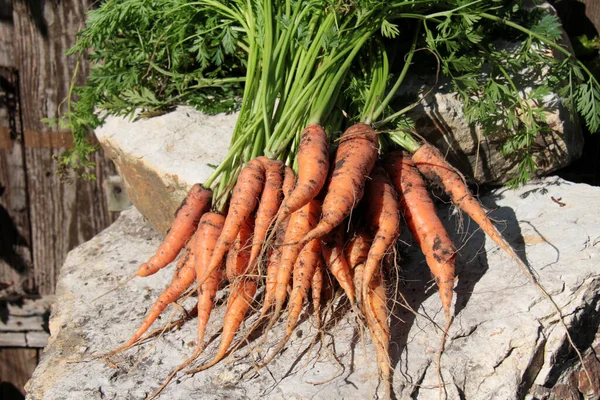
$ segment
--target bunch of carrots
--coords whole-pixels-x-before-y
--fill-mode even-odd
[[[321,326],[322,304],[332,289],[327,283],[333,281],[341,290],[359,321],[368,328],[375,346],[381,379],[388,398],[391,394],[388,351],[390,344],[387,275],[403,220],[423,252],[439,292],[448,327],[451,323],[456,250],[436,213],[427,185],[434,184],[443,189],[457,207],[466,213],[534,280],[528,268],[498,231],[469,190],[462,175],[446,162],[439,150],[418,138],[406,115],[418,102],[398,107],[397,94],[421,45],[426,46],[448,76],[460,69],[458,54],[485,53],[483,32],[492,31],[477,24],[484,20],[513,29],[543,48],[560,51],[568,55],[561,68],[574,68],[579,64],[553,37],[529,30],[504,18],[518,8],[500,6],[501,1],[430,1],[412,0],[339,2],[248,0],[200,0],[189,3],[182,1],[166,15],[192,7],[204,10],[240,34],[235,51],[245,52],[246,77],[240,112],[227,156],[206,181],[193,186],[175,216],[171,229],[155,255],[137,269],[136,277],[152,275],[179,258],[172,281],[156,301],[139,328],[125,344],[110,353],[114,354],[136,345],[167,306],[181,298],[191,288],[197,291],[198,344],[193,354],[168,377],[156,396],[179,371],[193,373],[210,368],[243,345],[250,334],[260,330],[264,339],[283,313],[287,312],[284,338],[259,366],[268,364],[290,339],[305,303],[311,298],[317,325]],[[226,280],[231,286],[217,354],[205,365],[192,366],[204,349],[204,337],[218,290]],[[505,92],[516,91],[516,112],[529,130],[538,116],[513,86],[507,84]],[[465,77],[453,77],[468,100],[479,88]],[[250,310],[260,309],[257,321],[244,333],[238,331]],[[399,34],[402,38],[402,57],[395,58]],[[466,25],[464,31],[453,32],[455,22]],[[592,77],[588,88],[600,86]],[[573,77],[589,72],[581,67]],[[530,146],[527,135],[521,147]],[[118,0],[105,6],[118,7]],[[471,83],[473,94],[464,88]],[[150,64],[149,68],[168,68]]]
[[[359,123],[348,128],[339,138],[337,150],[330,156],[328,138],[322,126],[314,124],[304,129],[298,149],[298,173],[279,161],[260,156],[244,164],[232,192],[226,213],[212,208],[212,192],[199,184],[193,186],[177,212],[171,229],[154,256],[139,267],[136,276],[148,276],[167,266],[183,251],[171,282],[154,304],[139,328],[127,342],[111,354],[130,348],[139,340],[168,305],[176,301],[191,287],[197,286],[198,344],[193,354],[171,374],[166,383],[196,359],[204,349],[204,336],[218,290],[224,280],[230,283],[230,291],[218,350],[211,362],[186,372],[193,373],[210,368],[227,356],[240,326],[261,291],[260,317],[245,337],[262,324],[264,336],[286,310],[285,335],[278,346],[263,361],[261,366],[267,365],[291,337],[305,303],[311,296],[316,322],[320,325],[320,309],[326,275],[330,275],[346,296],[358,318],[366,324],[373,338],[381,377],[389,397],[390,390],[388,302],[385,280],[389,267],[388,256],[395,247],[403,216],[411,233],[419,244],[438,287],[445,316],[450,322],[455,276],[454,262],[456,250],[438,217],[427,189],[427,181],[440,185],[456,205],[474,219],[491,238],[514,257],[514,252],[493,225],[458,173],[445,160],[439,151],[426,143],[408,151],[398,149],[379,159],[378,134],[368,124]],[[357,208],[362,218],[350,217]],[[353,230],[345,229],[352,223]]]

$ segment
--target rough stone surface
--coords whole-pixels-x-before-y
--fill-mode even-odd
[[[433,93],[423,99],[411,115],[415,121],[417,132],[447,155],[448,160],[473,182],[481,184],[502,184],[514,177],[519,161],[518,157],[508,158],[501,154],[501,145],[511,133],[502,125],[495,131],[485,136],[480,126],[466,124],[462,103],[455,93],[450,92],[447,84],[435,85],[435,77],[410,77],[410,84],[405,87],[404,96],[411,97],[411,93],[424,93],[435,87]],[[538,175],[545,175],[567,165],[581,156],[583,145],[583,138],[578,118],[570,113],[557,96],[549,95],[545,100],[547,132],[538,132],[533,149],[533,157],[536,162]]]
[[[176,111],[149,119],[140,119],[133,122],[129,119],[109,116],[103,126],[97,129],[96,135],[108,155],[114,162],[124,182],[129,197],[134,204],[156,229],[164,233],[169,229],[175,212],[188,191],[193,184],[205,181],[213,171],[213,166],[218,165],[226,155],[236,119],[236,115],[221,114],[210,116],[200,113],[192,107],[180,106]]]
[[[96,237],[72,251],[62,269],[50,322],[51,338],[40,363],[26,389],[28,400],[79,399],[143,399],[157,388],[166,376],[194,350],[196,321],[187,321],[181,328],[110,358],[110,363],[99,359],[76,363],[69,362],[110,351],[123,343],[140,323],[147,310],[171,277],[172,267],[148,278],[133,280],[126,286],[94,302],[96,296],[114,287],[117,282],[130,275],[158,246],[160,237],[133,208],[123,213],[118,221]],[[600,396],[597,385],[590,387],[584,378],[552,306],[524,276],[516,264],[464,219],[445,206],[439,211],[459,250],[454,318],[441,364],[448,399],[560,399],[566,393],[586,392],[590,399]],[[570,183],[551,176],[514,192],[503,188],[481,197],[508,239],[535,269],[538,278],[564,312],[565,320],[578,347],[584,352],[598,346],[594,339],[600,323],[600,271],[597,266],[600,259],[600,188]],[[285,351],[264,369],[242,378],[254,365],[249,357],[191,376],[181,374],[160,396],[164,399],[293,399],[374,398],[379,389],[374,349],[368,334],[362,336],[350,311],[343,304],[334,309],[335,320],[328,322],[324,342],[309,346],[317,333],[312,315],[305,315]],[[439,299],[421,255],[405,231],[400,249],[402,260],[397,293],[403,293],[417,315],[395,304],[393,315],[391,357],[394,374],[392,385],[397,399],[439,399],[435,362],[444,318]],[[207,337],[215,339],[224,311],[222,305],[213,316]],[[281,335],[281,323],[260,348],[268,351]],[[214,353],[218,340],[213,340],[198,363],[208,360]],[[154,327],[164,325],[175,308],[170,308]],[[587,357],[596,384],[599,367]],[[194,305],[193,297],[183,304],[189,309]]]

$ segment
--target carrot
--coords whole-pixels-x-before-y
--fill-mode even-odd
[[[324,237],[321,249],[325,262],[333,276],[334,276],[346,294],[351,304],[354,304],[355,298],[355,293],[352,281],[352,274],[344,252],[344,245],[343,230],[341,226],[339,226]]]
[[[515,260],[519,265],[524,264],[515,252],[510,244],[503,238],[501,234],[493,224],[480,204],[474,197],[466,185],[461,175],[449,164],[445,160],[440,151],[431,145],[425,144],[411,156],[418,170],[422,174],[429,180],[440,186],[451,198],[454,204],[469,215],[480,227],[495,243]]]
[[[379,268],[373,275],[369,285],[369,289],[367,297],[365,297],[363,307],[365,309],[366,321],[373,338],[381,377],[384,386],[385,398],[391,398],[390,375],[390,367],[389,350],[390,334],[388,318],[387,300],[385,283],[382,276]]]
[[[426,258],[427,263],[438,287],[446,319],[450,320],[455,274],[455,258],[456,250],[443,225],[437,215],[435,207],[427,189],[426,184],[413,162],[410,155],[404,152],[393,152],[386,159],[386,168],[390,175],[396,188],[400,194],[400,201],[405,220],[413,236],[419,245]]]
[[[290,294],[290,300],[288,304],[288,317],[286,323],[286,332],[284,337],[276,348],[272,352],[262,363],[261,368],[267,365],[281,350],[289,340],[298,321],[304,301],[308,294],[312,281],[321,259],[320,252],[320,240],[316,239],[308,243],[303,247],[294,264],[293,269],[293,279],[292,290]]]
[[[324,277],[323,264],[320,259],[313,276],[311,282],[311,290],[312,298],[313,310],[315,317],[317,328],[321,330],[322,324],[320,310],[321,312],[321,303],[323,288],[323,281]]]
[[[217,213],[207,213],[202,217],[198,231],[199,239],[197,243],[198,248],[195,253],[196,260],[195,264],[196,270],[196,276],[201,276],[209,263],[213,254],[216,243],[224,225],[225,217]],[[206,280],[202,283],[198,289],[198,341],[196,355],[204,348],[203,340],[207,325],[211,313],[214,306],[214,301],[222,276],[222,266],[213,271]]]
[[[286,164],[284,171],[284,179],[282,187],[282,191],[284,196],[284,199],[289,197],[291,194],[294,188],[296,177],[293,170],[288,166]]]
[[[295,188],[285,199],[279,211],[275,225],[277,227],[284,220],[294,212],[300,209],[317,196],[325,184],[329,168],[329,145],[327,136],[323,127],[317,124],[310,124],[302,133],[297,155],[298,163],[298,173],[297,182]]]
[[[321,205],[320,201],[315,200],[311,200],[304,206],[292,214],[286,232],[280,263],[278,268],[277,281],[275,289],[275,312],[274,316],[278,316],[281,311],[284,302],[287,296],[287,292],[288,284],[292,275],[293,267],[297,257],[304,246],[299,241],[308,231],[316,225],[319,216]]]
[[[265,283],[265,295],[261,312],[261,316],[265,315],[273,304],[275,297],[275,287],[276,289],[278,271],[282,253],[282,244],[284,243],[286,230],[289,224],[289,219],[286,219],[283,224],[279,226],[276,235],[275,243],[268,258]]]
[[[280,208],[283,195],[282,187],[284,179],[282,175],[283,169],[283,164],[277,160],[271,160],[266,157],[258,157],[258,160],[263,163],[266,173],[265,183],[256,214],[254,234],[250,256],[248,264],[253,265],[257,260],[261,247],[267,236],[267,232]]]
[[[175,218],[167,235],[155,254],[149,260],[138,268],[136,275],[142,277],[152,275],[172,262],[195,232],[202,215],[209,210],[212,198],[212,191],[205,189],[201,184],[194,184],[178,209],[175,214]]]
[[[287,218],[277,226],[273,228],[273,233],[270,235],[275,235],[275,243],[273,247],[267,245],[269,249],[263,249],[268,252],[265,285],[265,294],[263,304],[261,311],[261,317],[265,315],[273,303],[274,299],[276,282],[277,278],[277,273],[282,251],[281,246],[285,238],[285,234],[289,222],[289,218]],[[295,175],[293,171],[289,166],[285,166],[284,175],[284,179],[282,187],[284,198],[287,198],[291,193],[293,189],[295,180]]]
[[[234,351],[241,346],[256,329],[263,324],[264,318],[274,302],[275,298],[275,291],[277,280],[278,270],[282,252],[282,245],[285,239],[285,235],[290,219],[286,218],[275,230],[275,242],[273,247],[269,247],[267,261],[265,284],[264,297],[260,315],[257,321],[250,328],[246,334],[234,347]],[[295,178],[293,171],[290,167],[285,166],[284,180],[282,190],[284,196],[288,196],[292,191]]]
[[[381,167],[376,167],[371,174],[371,180],[367,182],[366,193],[367,191],[366,200],[367,208],[366,217],[369,227],[374,236],[371,246],[369,250],[363,273],[362,286],[362,298],[367,302],[368,296],[369,284],[373,276],[379,267],[383,258],[390,247],[394,245],[396,239],[399,233],[399,207],[396,192],[391,183],[389,178],[385,172]]]
[[[255,221],[253,216],[251,215],[243,224],[236,239],[229,250],[226,257],[226,277],[229,282],[233,282],[237,277],[246,273],[249,267],[250,255],[251,257],[250,251],[253,238],[253,231],[255,231]]]
[[[334,169],[327,188],[327,193],[323,202],[322,217],[318,225],[301,240],[305,243],[316,238],[322,237],[343,221],[349,214],[362,197],[365,181],[374,165],[377,157],[378,149],[378,141],[377,136],[368,124],[355,124],[343,133],[335,158]]]
[[[256,208],[258,202],[258,198],[263,189],[265,173],[265,169],[262,163],[257,160],[250,160],[239,174],[237,182],[233,190],[228,213],[224,223],[223,229],[218,239],[210,262],[203,275],[198,277],[198,283],[203,283],[212,272],[220,266],[226,253],[233,243],[246,219],[253,213]]]
[[[265,330],[263,338],[265,338],[267,333],[278,319],[287,296],[288,285],[292,277],[293,267],[299,254],[304,246],[299,240],[312,228],[317,224],[321,203],[317,200],[311,200],[303,207],[292,214],[289,219],[288,227],[286,231],[279,265],[277,269],[277,277],[274,296],[275,310],[270,319]]]
[[[221,359],[225,357],[238,329],[242,322],[250,306],[257,289],[257,283],[255,279],[242,277],[241,279],[234,281],[224,318],[221,340],[218,350],[212,361],[198,368],[186,372],[189,374],[198,372],[209,368],[218,363]]]
[[[412,159],[420,173],[428,179],[441,187],[450,197],[455,205],[468,214],[493,241],[515,261],[521,270],[551,304],[560,318],[560,322],[564,329],[567,340],[576,353],[583,365],[583,356],[573,340],[564,320],[563,312],[547,290],[540,284],[528,265],[518,256],[512,247],[492,223],[483,208],[471,193],[460,174],[450,165],[446,162],[441,152],[431,145],[425,144],[413,153]],[[587,378],[591,381],[589,371],[584,368]],[[450,322],[448,321],[445,333],[446,333]]]
[[[362,283],[364,268],[364,264],[368,257],[370,247],[374,237],[365,229],[360,229],[349,242],[345,250],[345,254],[353,274],[353,280],[356,296],[356,300],[358,304],[362,304]]]
[[[296,261],[294,268],[292,290],[288,307],[287,331],[290,336],[298,320],[302,308],[303,300],[307,297],[315,272],[319,267],[321,260],[320,249],[321,245],[319,240],[313,240],[304,246]]]
[[[167,377],[165,381],[148,399],[153,399],[165,388],[176,375],[180,371],[186,367],[195,360],[204,349],[204,344],[203,340],[210,315],[214,306],[214,299],[216,295],[221,278],[222,273],[221,269],[216,269],[202,285],[198,288],[198,303],[197,307],[198,323],[198,336],[196,349],[192,355],[182,363]],[[201,218],[196,236],[199,238],[194,241],[194,253],[193,260],[190,260],[191,264],[195,266],[196,276],[201,275],[204,269],[208,264],[214,250],[215,244],[221,232],[225,218],[223,215],[216,213],[205,213]]]
[[[122,346],[112,351],[111,354],[114,354],[131,346],[143,335],[166,308],[170,304],[178,299],[186,289],[192,285],[196,276],[196,272],[192,261],[194,257],[194,251],[197,246],[198,234],[194,234],[186,246],[185,253],[179,261],[177,265],[175,273],[170,284],[161,294],[147,314],[141,325],[129,340]]]
[[[357,266],[362,263],[366,261],[371,244],[373,240],[373,236],[365,229],[360,229],[355,232],[353,237],[349,240],[348,244],[345,249],[345,254],[349,265],[352,270]]]

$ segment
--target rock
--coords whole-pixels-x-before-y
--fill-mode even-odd
[[[502,125],[495,131],[485,136],[481,126],[467,124],[464,114],[462,102],[455,93],[451,92],[447,83],[436,86],[434,77],[414,77],[410,78],[410,85],[404,88],[404,96],[414,99],[417,93],[424,93],[435,87],[433,93],[423,99],[410,115],[414,119],[417,132],[447,155],[449,161],[462,172],[471,183],[501,185],[514,177],[519,161],[519,157],[509,157],[501,155],[501,147],[511,133]],[[546,175],[569,164],[574,160],[580,157],[583,149],[583,138],[578,118],[570,113],[557,95],[548,95],[545,100],[547,132],[538,132],[534,145],[533,156],[536,163],[538,176]]]
[[[104,125],[96,130],[96,136],[108,155],[114,162],[123,180],[129,197],[138,210],[147,218],[156,229],[164,233],[169,229],[175,212],[188,191],[194,183],[203,182],[212,174],[215,165],[219,164],[226,155],[237,116],[221,114],[209,116],[196,111],[193,107],[181,106],[176,111],[149,119],[139,119],[133,122],[129,119],[120,117],[108,117]]]
[[[130,275],[154,252],[161,238],[135,209],[124,211],[118,221],[96,237],[71,251],[61,271],[50,322],[51,337],[38,366],[26,388],[28,400],[79,399],[143,399],[159,387],[168,374],[194,350],[196,325],[194,320],[105,361],[91,357],[113,350],[129,338],[168,281],[173,267],[147,278],[132,280],[127,286],[97,300],[92,300]],[[548,398],[553,390],[560,394],[579,388],[595,398],[600,395],[598,367],[591,369],[596,385],[586,386],[575,355],[565,340],[565,332],[551,304],[524,275],[516,264],[470,224],[444,205],[440,213],[459,250],[454,318],[440,365],[449,399],[497,399]],[[600,257],[600,188],[575,184],[551,176],[514,191],[499,188],[481,198],[508,239],[533,267],[539,280],[563,311],[565,322],[579,349],[586,354],[597,344],[594,337],[600,325],[600,271],[597,264]],[[372,398],[381,392],[372,342],[368,334],[362,336],[347,304],[341,302],[328,311],[324,343],[311,344],[317,332],[312,315],[306,313],[287,347],[268,367],[253,373],[252,357],[221,363],[212,369],[192,376],[181,374],[163,392],[160,398],[219,399],[337,399]],[[390,301],[393,306],[391,359],[394,375],[392,385],[397,398],[439,399],[436,359],[444,318],[439,299],[421,255],[405,231],[400,247],[402,259],[398,288],[416,314]],[[212,317],[206,339],[216,339],[224,311],[223,300],[227,292],[222,290],[218,308]],[[268,352],[282,335],[282,321],[259,348]],[[195,365],[211,359],[219,340],[213,340]],[[153,327],[163,326],[178,309],[171,308]],[[191,298],[182,303],[189,311],[196,302]],[[245,329],[255,320],[255,315],[246,322]]]

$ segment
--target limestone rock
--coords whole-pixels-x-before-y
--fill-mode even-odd
[[[501,154],[501,147],[510,133],[504,126],[500,126],[494,131],[485,136],[481,126],[467,124],[464,114],[462,102],[455,93],[451,92],[445,83],[435,86],[435,78],[424,76],[410,78],[410,84],[404,90],[404,95],[414,99],[417,93],[424,93],[435,87],[432,94],[424,98],[410,115],[415,121],[417,132],[447,155],[449,161],[462,172],[469,181],[475,183],[501,185],[514,177],[519,161],[518,156],[508,157]],[[583,149],[583,138],[578,117],[570,113],[560,99],[555,95],[548,95],[545,100],[547,132],[538,132],[533,149],[533,156],[536,163],[538,176],[546,175],[568,165],[574,160],[580,157]]]
[[[96,135],[107,154],[114,162],[123,180],[129,197],[138,210],[147,218],[156,229],[164,233],[169,229],[175,212],[188,191],[193,184],[205,181],[226,155],[236,119],[236,115],[221,114],[209,116],[196,111],[193,107],[181,106],[176,111],[149,119],[140,119],[133,122],[129,119],[118,117],[109,117],[103,126],[96,130]]]
[[[50,322],[51,338],[40,363],[26,389],[28,400],[115,399],[143,399],[159,387],[168,374],[194,350],[196,329],[195,319],[188,320],[179,328],[110,358],[110,362],[89,358],[109,351],[124,343],[141,322],[148,309],[170,279],[172,266],[151,277],[134,280],[106,297],[92,300],[130,275],[154,252],[161,238],[135,209],[125,211],[116,223],[91,240],[72,251],[61,271]],[[447,207],[440,207],[442,219],[458,247],[454,318],[441,364],[448,399],[490,400],[561,398],[560,393],[581,390],[594,399],[600,395],[598,385],[587,386],[554,309],[512,261],[478,230]],[[511,244],[526,258],[538,278],[562,310],[573,339],[583,353],[597,345],[594,337],[600,324],[600,271],[597,264],[600,259],[600,189],[551,177],[530,184],[516,191],[497,189],[481,198]],[[381,396],[373,344],[368,334],[362,335],[348,305],[341,302],[328,310],[324,341],[311,345],[317,333],[311,313],[304,314],[288,346],[268,367],[254,373],[252,357],[222,363],[212,369],[192,376],[181,374],[160,394],[162,399],[354,399]],[[399,286],[389,284],[394,296],[402,292],[415,314],[393,301],[391,359],[394,376],[392,384],[397,399],[439,399],[436,359],[444,318],[439,298],[421,254],[405,231],[399,249],[402,257]],[[223,290],[206,337],[212,341],[195,365],[208,361],[215,353],[227,290]],[[283,334],[281,321],[258,349],[269,352]],[[162,327],[179,308],[170,308],[152,328]],[[599,366],[592,353],[590,368],[597,384]],[[196,301],[193,297],[182,303],[189,311]],[[242,328],[247,329],[256,318],[254,314]]]

